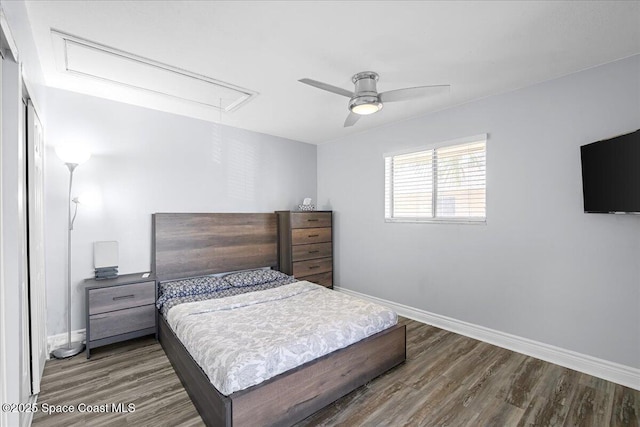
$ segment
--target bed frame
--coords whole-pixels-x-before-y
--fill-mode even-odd
[[[406,327],[397,325],[349,346],[326,355],[249,388],[224,396],[216,389],[173,332],[163,317],[158,314],[159,340],[182,383],[207,426],[284,426],[296,423],[402,362],[406,359]],[[277,223],[275,214],[253,213],[218,213],[198,214],[184,213],[170,214],[160,213],[152,215],[152,267],[158,283],[165,280],[261,267],[277,267]]]

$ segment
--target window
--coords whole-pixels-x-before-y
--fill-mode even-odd
[[[385,156],[385,221],[434,222],[484,222],[486,218],[486,135],[481,135],[436,148]]]

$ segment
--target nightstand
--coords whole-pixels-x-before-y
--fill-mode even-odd
[[[86,358],[90,359],[90,350],[97,347],[156,333],[156,318],[155,301],[156,297],[155,280],[154,276],[143,277],[143,273],[121,275],[113,279],[97,280],[93,278],[85,280],[86,310]]]

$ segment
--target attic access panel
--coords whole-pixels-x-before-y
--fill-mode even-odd
[[[78,76],[89,77],[116,84],[201,104],[227,112],[234,111],[257,95],[255,91],[250,90],[130,53],[68,34],[53,29],[51,30],[57,67],[59,71]]]

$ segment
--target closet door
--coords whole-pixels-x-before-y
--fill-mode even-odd
[[[28,234],[29,284],[29,302],[30,322],[32,395],[40,392],[40,382],[45,364],[47,347],[46,328],[45,260],[44,237],[44,145],[42,126],[30,99],[27,103],[27,164],[28,174],[27,178],[28,192]]]

